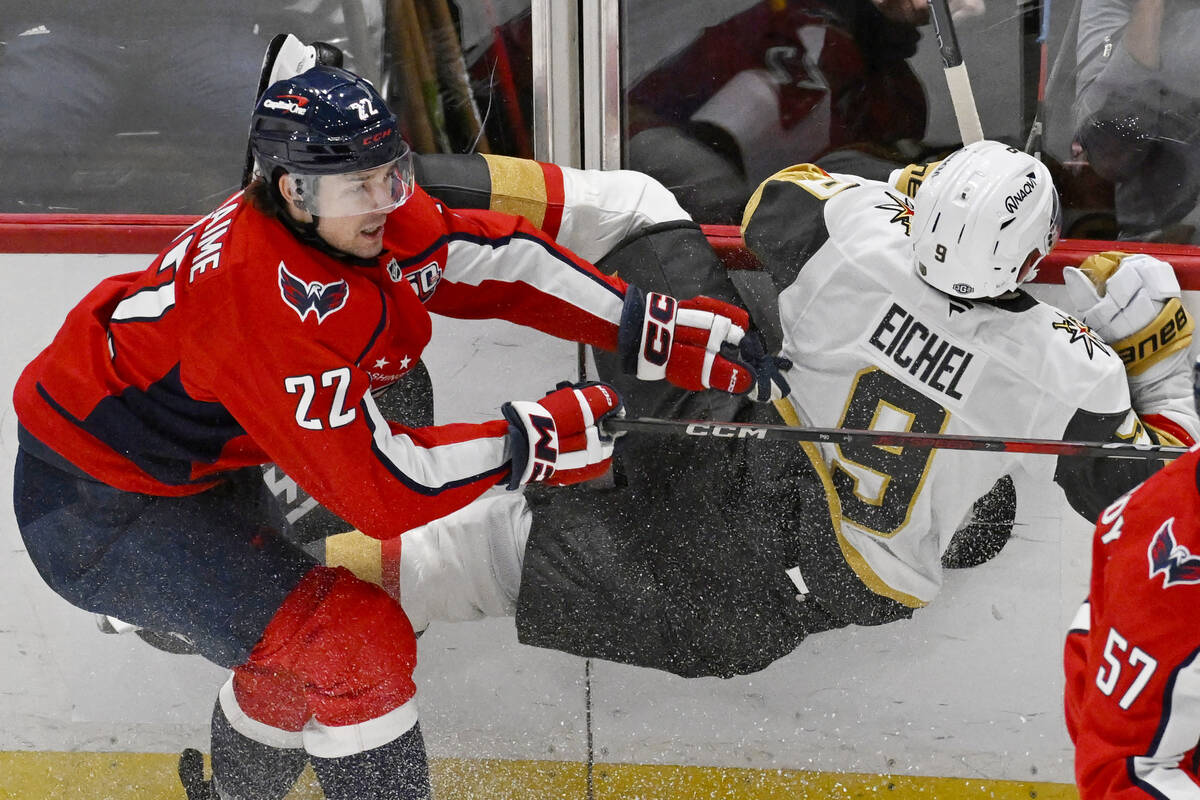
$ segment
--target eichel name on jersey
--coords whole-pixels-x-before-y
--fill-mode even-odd
[[[997,300],[954,299],[926,284],[913,270],[909,229],[913,213],[909,194],[917,190],[927,167],[911,168],[901,173],[896,187],[852,176],[830,175],[814,165],[797,165],[768,178],[749,202],[743,223],[744,238],[776,284],[784,333],[783,353],[796,365],[789,379],[794,391],[782,409],[791,422],[819,426],[1109,441],[1176,441],[1146,428],[1132,410],[1125,369],[1110,347],[1073,318],[1019,290]],[[1149,475],[1159,464],[1112,459],[1024,458],[1019,455],[853,445],[821,445],[841,507],[840,541],[849,563],[861,579],[876,592],[913,608],[928,603],[941,587],[940,556],[972,506],[998,479],[1020,467],[1060,484],[1073,508],[1090,520],[1114,498]]]
[[[958,388],[974,358],[974,354],[943,339],[927,325],[923,323],[897,303],[893,303],[867,341],[889,358],[899,367],[928,387],[957,400],[963,399]]]

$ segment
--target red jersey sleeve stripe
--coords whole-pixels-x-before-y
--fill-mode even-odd
[[[553,238],[557,238],[561,224],[564,210],[565,195],[562,172],[557,165],[539,162],[544,176],[546,196],[546,203],[544,216],[541,229]]]

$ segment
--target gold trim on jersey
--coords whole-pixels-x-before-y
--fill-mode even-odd
[[[1124,364],[1128,374],[1137,375],[1172,354],[1189,347],[1194,329],[1194,321],[1182,304],[1179,298],[1171,298],[1153,321],[1137,332],[1111,345]]]
[[[844,190],[851,188],[860,184],[847,182],[831,176],[818,166],[808,163],[802,163],[784,169],[770,176],[758,186],[745,207],[741,224],[741,228],[743,235],[761,200],[763,192],[768,183],[775,182],[793,183],[821,200],[827,200]]]
[[[920,608],[927,604],[914,596],[893,588],[874,572],[865,559],[843,535],[841,505],[828,467],[817,445],[811,442],[801,442],[801,447],[810,461],[823,486],[830,511],[830,518],[844,559],[865,586],[876,594],[892,599],[910,608]],[[795,427],[803,427],[795,410],[785,398],[772,402],[785,424]]]
[[[490,172],[491,185],[490,210],[524,217],[539,230],[543,225],[548,201],[544,173],[537,161],[489,154],[482,154]]]
[[[382,542],[355,530],[330,536],[325,539],[325,565],[331,567],[344,566],[362,580],[382,586]]]
[[[1192,443],[1184,441],[1174,435],[1166,430],[1159,428],[1148,423],[1143,422],[1145,430],[1154,434],[1158,440],[1157,444],[1172,446],[1190,447]]]

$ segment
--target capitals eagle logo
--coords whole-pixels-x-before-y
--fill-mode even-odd
[[[298,313],[302,322],[310,312],[315,313],[318,325],[328,316],[341,309],[347,302],[349,291],[348,283],[343,279],[332,283],[305,282],[288,271],[282,260],[279,265],[279,285],[283,300]]]
[[[1200,557],[1192,555],[1188,548],[1177,543],[1173,530],[1174,517],[1170,517],[1153,536],[1147,552],[1150,568],[1150,579],[1160,573],[1164,576],[1163,589],[1173,585],[1194,584],[1200,583]]]

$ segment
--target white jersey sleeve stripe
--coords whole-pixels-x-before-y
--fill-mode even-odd
[[[152,321],[161,317],[175,305],[175,283],[171,281],[161,286],[142,289],[126,298],[118,304],[111,317],[112,322]]]
[[[1090,632],[1090,601],[1085,601],[1076,612],[1069,626],[1069,631],[1074,632]]]
[[[556,297],[597,317],[616,322],[620,320],[625,298],[620,291],[585,270],[537,238],[517,233],[508,238],[490,239],[457,233],[450,237],[443,279],[475,287],[487,280],[525,284],[547,295]],[[503,273],[496,270],[497,263],[504,263]],[[503,258],[497,258],[496,250],[504,251]],[[604,292],[596,292],[597,287],[604,288]]]
[[[407,434],[394,434],[380,412],[371,395],[367,393],[361,406],[374,438],[372,449],[393,475],[411,489],[422,494],[430,495],[479,481],[488,476],[499,474],[509,468],[511,459],[508,437],[504,436],[473,439],[426,448],[419,445]]]
[[[1200,799],[1200,789],[1185,772],[1179,769],[1180,762],[1186,752],[1195,746],[1200,734],[1200,653],[1195,650],[1173,673],[1164,692],[1163,711],[1159,729],[1148,755],[1130,757],[1130,778],[1154,796]]]

